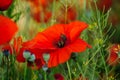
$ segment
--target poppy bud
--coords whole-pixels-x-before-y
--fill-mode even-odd
[[[44,53],[43,55],[43,59],[44,59],[47,64],[50,57],[50,54]]]
[[[13,0],[0,0],[0,11],[3,11],[8,9],[11,4],[12,4]]]
[[[45,73],[48,69],[48,66],[46,64],[42,66],[43,71],[45,71]]]
[[[29,51],[24,51],[23,56],[23,57],[30,62],[34,62],[35,60],[35,55],[30,53]]]

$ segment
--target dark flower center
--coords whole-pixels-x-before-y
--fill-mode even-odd
[[[65,46],[67,38],[64,34],[61,34],[60,38],[56,45],[58,46],[56,47],[63,48]]]
[[[3,54],[6,56],[8,56],[10,53],[10,51],[8,50],[3,50]]]

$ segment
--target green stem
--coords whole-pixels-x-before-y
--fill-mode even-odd
[[[47,75],[45,70],[44,73],[44,80],[47,80]]]
[[[66,62],[67,66],[70,79],[68,80],[72,80],[71,74],[70,67],[68,62]]]
[[[85,63],[87,64],[91,63],[89,62],[92,61],[99,51],[100,51],[101,47],[99,47],[94,54],[94,55],[89,59],[90,60]]]
[[[83,11],[87,10],[86,9],[86,0],[84,0],[84,4]]]
[[[9,70],[8,72],[9,68],[9,61],[8,57],[6,57],[7,61],[7,80],[9,80]]]
[[[77,61],[77,63],[78,68],[80,71],[80,75],[81,73],[84,78],[85,76],[85,75],[81,67]]]
[[[55,3],[56,4],[55,0],[53,0],[52,8],[52,12],[53,16],[52,14],[51,24],[52,26],[55,22],[54,23],[55,16],[55,9],[54,11],[55,7]]]
[[[108,78],[108,72],[107,68],[104,57],[102,54],[102,52],[100,52],[102,58],[103,64],[105,68],[105,73]]]
[[[65,25],[67,22],[67,13],[68,7],[67,0],[66,0],[65,9]]]
[[[94,59],[93,58],[93,62],[95,62],[95,63],[93,67],[94,67],[93,70],[92,76],[91,80],[94,80],[95,75],[95,71],[97,64],[97,60],[98,58]]]
[[[24,74],[24,80],[26,79],[26,75],[27,65],[27,60],[25,63]]]

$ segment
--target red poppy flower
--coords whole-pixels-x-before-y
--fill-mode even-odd
[[[19,62],[25,63],[23,62],[27,61],[27,65],[33,69],[40,69],[41,68],[43,64],[42,59],[43,61],[42,57],[39,56],[42,56],[41,53],[42,50],[34,49],[28,49],[23,47],[23,48],[20,49],[20,53],[18,54],[16,60],[17,58],[18,63]]]
[[[116,65],[119,61],[120,53],[120,45],[118,44],[114,44],[110,49],[110,53],[108,59],[108,64],[112,65]]]
[[[9,8],[10,5],[12,4],[13,0],[0,0],[0,11],[3,11]]]
[[[0,45],[4,44],[10,41],[14,35],[15,33],[16,31],[17,33],[18,28],[16,24],[11,20],[8,18],[4,16],[0,15]]]
[[[64,77],[60,74],[58,73],[54,75],[55,80],[64,80]]]
[[[48,67],[53,67],[58,65],[59,64],[66,62],[70,57],[72,52],[82,52],[88,47],[90,47],[86,42],[79,38],[79,36],[84,29],[87,28],[87,24],[83,22],[75,21],[77,22],[72,22],[69,24],[57,24],[50,27],[44,31],[39,33],[38,34],[34,39],[23,44],[23,46],[29,47],[28,46],[33,49],[35,48],[38,49],[53,49],[53,51],[47,53],[51,54],[50,55],[50,58],[48,62]]]
[[[110,8],[112,5],[112,0],[98,0],[97,3],[98,9],[101,11],[105,10],[103,11],[106,12],[110,9]]]

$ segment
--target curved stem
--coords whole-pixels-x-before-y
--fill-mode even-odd
[[[27,60],[25,63],[24,74],[24,80],[26,79],[26,75],[27,67]]]

